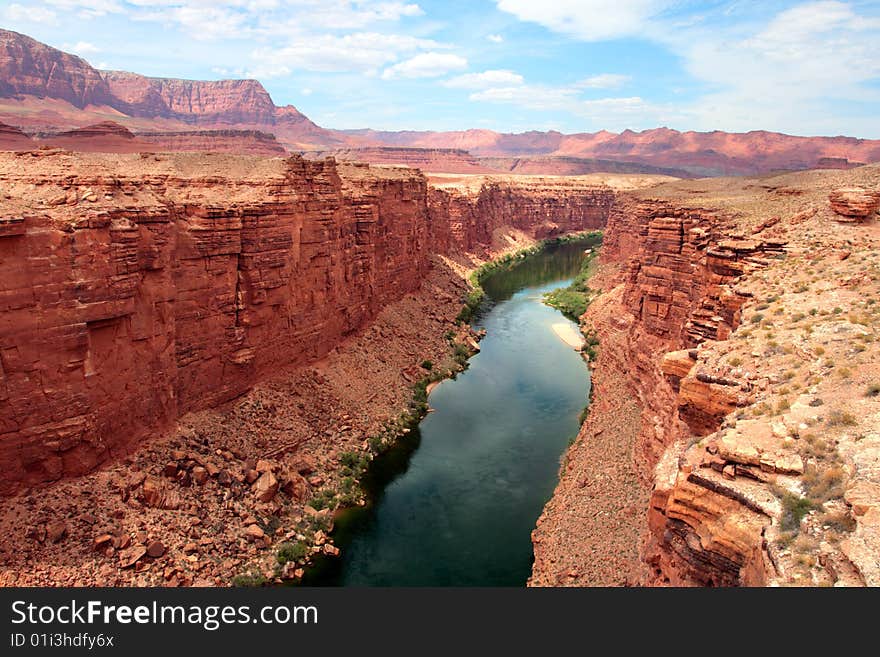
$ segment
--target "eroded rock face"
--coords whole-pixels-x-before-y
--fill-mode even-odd
[[[707,340],[726,340],[740,320],[740,309],[749,296],[735,285],[741,275],[764,267],[770,258],[783,253],[784,242],[771,236],[760,238],[729,237],[717,212],[696,207],[684,207],[661,200],[632,200],[620,198],[611,211],[602,249],[602,259],[623,263],[623,312],[634,315],[624,357],[645,406],[643,414],[644,434],[640,446],[643,475],[647,481],[663,450],[683,431],[677,424],[684,420],[700,433],[708,433],[729,410],[748,402],[748,393],[738,382],[703,380],[693,366],[696,361],[695,347]],[[670,415],[667,409],[680,407],[683,412]]]
[[[570,186],[538,181],[514,182],[489,179],[477,191],[464,191],[453,188],[432,188],[429,192],[429,215],[434,228],[435,252],[476,252],[492,244],[494,231],[502,227],[510,227],[524,231],[541,239],[574,231],[600,228],[604,226],[616,196],[613,190],[602,185]]]
[[[100,73],[81,58],[52,48],[24,35],[6,30],[0,30],[0,97],[21,94],[62,99],[76,107],[83,108],[88,105],[112,105],[112,94],[108,85]]]
[[[280,368],[318,361],[345,337],[368,323],[384,306],[418,288],[429,268],[431,254],[486,249],[494,228],[508,221],[533,235],[544,236],[550,223],[560,232],[601,226],[614,196],[610,188],[575,189],[565,201],[503,184],[457,197],[455,207],[467,209],[464,222],[430,200],[425,178],[416,170],[339,165],[332,160],[267,159],[211,155],[92,155],[42,151],[0,155],[0,178],[9,197],[0,202],[0,467],[3,472],[2,492],[83,473],[131,449],[142,438],[172,424],[181,414],[231,400]]]
[[[23,228],[1,242],[3,279],[2,460],[5,491],[19,482],[35,483],[84,472],[136,442],[146,428],[165,426],[181,413],[236,397],[269,370],[322,357],[340,338],[367,322],[388,302],[417,287],[426,270],[428,240],[424,179],[407,172],[376,177],[362,170],[343,181],[333,161],[315,163],[298,159],[251,162],[261,173],[246,171],[238,177],[206,175],[193,158],[139,160],[155,172],[138,174],[133,160],[125,174],[110,164],[78,172],[71,157],[51,156],[63,179],[46,172],[34,177],[26,174],[27,162],[10,160],[4,176],[18,184],[38,183],[47,196],[65,199],[52,211],[33,208],[23,215]]]
[[[880,206],[880,191],[873,191],[858,187],[834,189],[829,195],[829,200],[832,210],[838,215],[852,221],[868,218],[874,214]]]
[[[491,168],[484,166],[466,151],[459,149],[398,148],[376,146],[321,151],[308,155],[316,157],[333,157],[342,161],[349,161],[407,166],[437,173],[447,172],[456,173],[483,173],[492,172]]]
[[[185,151],[203,151],[222,152],[266,156],[282,156],[286,154],[285,150],[272,134],[254,130],[196,130],[192,131],[173,131],[138,133],[138,140],[149,145],[145,150],[168,151],[180,152]]]

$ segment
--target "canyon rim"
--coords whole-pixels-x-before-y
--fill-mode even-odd
[[[147,76],[100,67],[16,31],[1,29],[0,48],[0,586],[253,586],[301,582],[316,561],[341,558],[334,530],[343,509],[373,504],[360,485],[373,463],[419,426],[439,382],[462,375],[480,349],[481,277],[495,268],[512,268],[549,248],[601,232],[601,245],[573,286],[585,304],[577,336],[565,322],[547,326],[589,362],[590,397],[530,537],[534,552],[528,586],[880,586],[880,140],[851,137],[801,137],[763,130],[694,132],[660,128],[607,132],[333,129],[317,124],[292,105],[276,106],[265,86],[253,79],[205,81]],[[567,101],[594,85],[625,83],[606,78],[535,91]],[[521,97],[522,76],[495,69],[478,78],[507,80],[495,97]],[[415,79],[425,71],[402,61],[373,76],[376,80]],[[470,72],[441,84],[482,94]]]

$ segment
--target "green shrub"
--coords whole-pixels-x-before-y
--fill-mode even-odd
[[[309,546],[301,540],[294,542],[285,542],[280,545],[276,554],[276,559],[279,564],[283,565],[289,562],[298,562],[306,557],[309,553]]]
[[[431,371],[433,368],[433,362],[430,360],[423,360],[421,364],[421,367],[426,370]]]
[[[330,508],[335,498],[335,492],[329,489],[324,489],[313,497],[309,503],[310,506],[317,510],[321,510],[325,508]]]
[[[269,581],[262,574],[239,574],[232,578],[231,582],[233,587],[258,587],[266,585]]]
[[[781,530],[785,532],[799,531],[803,518],[815,507],[808,499],[794,495],[787,491],[783,493],[781,501],[783,510],[780,526]]]

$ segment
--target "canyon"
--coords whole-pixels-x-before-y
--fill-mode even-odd
[[[5,155],[0,171],[6,192],[3,228],[3,462],[5,493],[18,483],[33,484],[87,472],[112,454],[121,453],[148,428],[164,426],[184,412],[233,399],[275,367],[320,359],[343,337],[369,322],[386,304],[416,289],[427,271],[429,254],[487,253],[498,230],[524,231],[536,238],[602,226],[614,193],[607,185],[573,180],[569,189],[539,179],[513,183],[487,179],[472,196],[453,189],[428,189],[423,175],[413,170],[338,164],[331,160],[237,158],[220,155],[77,156],[52,150]]]
[[[464,345],[473,339],[455,327],[467,270],[482,259],[533,240],[603,226],[617,189],[655,183],[663,178],[583,176],[569,179],[490,176],[431,185],[419,170],[314,160],[207,154],[96,154],[47,149],[1,153],[3,312],[0,345],[2,368],[2,464],[3,523],[9,537],[29,536],[24,546],[13,540],[2,543],[6,582],[153,582],[161,576],[139,557],[130,562],[132,537],[162,529],[163,555],[188,560],[193,518],[211,518],[217,498],[235,501],[236,518],[217,529],[234,559],[265,557],[274,539],[252,519],[302,518],[309,499],[338,474],[339,453],[360,448],[404,404],[423,357],[449,361],[448,330]],[[205,574],[170,567],[177,583],[192,583]],[[217,561],[211,584],[226,582],[232,574]],[[64,549],[64,566],[56,568],[56,551]],[[219,535],[208,533],[200,537],[220,545]],[[94,551],[93,539],[111,535]]]
[[[562,465],[560,482],[535,529],[532,585],[658,584],[663,585],[871,584],[876,581],[877,473],[875,377],[879,372],[873,324],[879,168],[875,166],[758,178],[681,181],[662,176],[607,174],[560,177],[447,174],[298,157],[270,158],[213,153],[88,154],[46,149],[0,153],[3,321],[0,331],[3,525],[12,540],[3,542],[4,583],[225,584],[232,574],[254,568],[272,578],[270,545],[298,536],[329,555],[331,518],[309,504],[338,484],[342,454],[361,451],[403,408],[424,356],[448,364],[450,344],[475,344],[467,326],[455,326],[468,271],[487,258],[551,236],[604,227],[601,271],[590,282],[602,290],[581,322],[599,341],[590,412]]]
[[[582,319],[586,331],[594,331],[601,343],[594,373],[595,401],[562,470],[560,483],[536,529],[533,585],[632,584],[721,586],[742,585],[877,585],[878,412],[874,382],[878,372],[874,296],[877,283],[877,197],[880,169],[874,166],[843,172],[817,172],[762,178],[675,182],[626,195],[611,209],[602,252],[603,270],[596,279],[603,291]],[[625,538],[615,575],[595,566],[609,536]]]
[[[590,410],[561,464],[559,483],[534,530],[531,586],[637,585],[676,586],[871,586],[880,584],[880,353],[877,341],[880,223],[880,142],[842,137],[799,137],[760,131],[738,134],[655,130],[572,134],[331,130],[317,125],[292,106],[279,107],[256,80],[191,81],[98,70],[84,60],[14,32],[0,30],[0,523],[0,585],[220,585],[301,580],[297,563],[276,564],[275,554],[293,543],[312,554],[334,555],[332,506],[362,503],[347,482],[354,467],[403,434],[414,390],[426,377],[425,362],[453,376],[481,337],[458,317],[471,272],[483,262],[546,239],[586,230],[605,230],[599,268],[588,284],[597,292],[580,325],[595,343]]]

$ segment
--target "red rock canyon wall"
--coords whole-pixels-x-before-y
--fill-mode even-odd
[[[366,324],[387,304],[416,289],[428,270],[431,253],[456,253],[486,247],[494,229],[508,223],[538,236],[603,225],[614,196],[608,188],[580,188],[564,199],[498,183],[473,195],[430,190],[419,171],[336,164],[333,160],[266,159],[212,155],[82,155],[45,151],[0,155],[0,175],[7,193],[0,207],[0,494],[83,473],[126,452],[145,436],[171,424],[181,414],[230,400],[279,368],[319,360],[343,338]]]

